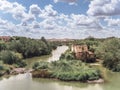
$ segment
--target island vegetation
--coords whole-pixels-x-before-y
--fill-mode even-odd
[[[57,60],[59,61],[50,62],[52,63],[44,62],[36,62],[33,67],[34,70],[36,70],[31,73],[33,73],[33,77],[38,77],[36,78],[40,77],[39,78],[41,77],[46,78],[53,78],[65,81],[79,81],[86,82],[88,80],[99,80],[97,79],[102,78],[101,74],[99,70],[91,67],[87,64],[80,62],[82,61],[74,60]]]

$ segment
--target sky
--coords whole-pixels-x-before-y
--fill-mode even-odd
[[[86,38],[90,36],[98,38],[115,37],[120,37],[120,0],[0,0],[0,36],[22,36],[34,38],[40,38],[43,36],[46,38],[62,38],[81,39]]]

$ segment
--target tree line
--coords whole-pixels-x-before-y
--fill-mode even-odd
[[[12,65],[13,64],[18,64],[20,66],[25,65],[22,61],[23,58],[30,58],[36,56],[46,55],[50,54],[53,48],[56,48],[56,46],[50,43],[43,37],[40,38],[42,39],[34,39],[23,37],[11,37],[10,41],[9,42],[5,42],[1,40],[0,43],[0,61],[3,61],[3,63]]]

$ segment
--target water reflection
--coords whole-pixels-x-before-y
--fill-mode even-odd
[[[101,86],[98,84],[89,85],[84,83],[80,83],[76,82],[78,83],[70,82],[72,83],[58,81],[46,79],[36,79],[32,80],[32,77],[30,73],[25,73],[27,74],[21,74],[14,76],[11,77],[7,79],[4,78],[4,79],[0,81],[0,90],[49,90],[47,89],[52,90],[103,90]],[[77,83],[77,87],[76,85]]]
[[[47,89],[52,90],[103,90],[103,88],[99,85],[101,84],[91,84],[89,85],[85,83],[80,83],[76,82],[78,83],[72,82],[69,83],[67,82],[55,81],[43,79],[38,79],[40,80],[36,80],[33,82],[41,84],[42,82],[42,87],[39,89],[44,90],[49,90]]]
[[[108,77],[111,77],[109,82],[102,84],[91,84],[76,82],[64,82],[56,80],[48,79],[32,79],[32,77],[30,73],[26,73],[24,74],[20,74],[15,76],[11,76],[11,77],[7,79],[5,77],[4,79],[0,81],[0,90],[119,90],[120,88],[120,73],[111,73],[113,74],[107,73],[109,74]]]
[[[25,73],[27,74],[20,74],[15,76],[11,76],[11,77],[7,79],[3,78],[4,79],[0,81],[0,90],[29,90],[31,86],[32,82],[32,78],[30,73]]]

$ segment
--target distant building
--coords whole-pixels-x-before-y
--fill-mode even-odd
[[[2,40],[6,42],[10,40],[12,38],[9,36],[0,36],[0,40]]]
[[[95,54],[92,52],[88,50],[88,46],[86,45],[72,45],[71,48],[71,50],[74,54],[76,58],[77,59],[84,60],[82,61],[89,62],[93,62],[97,59],[95,59]]]

